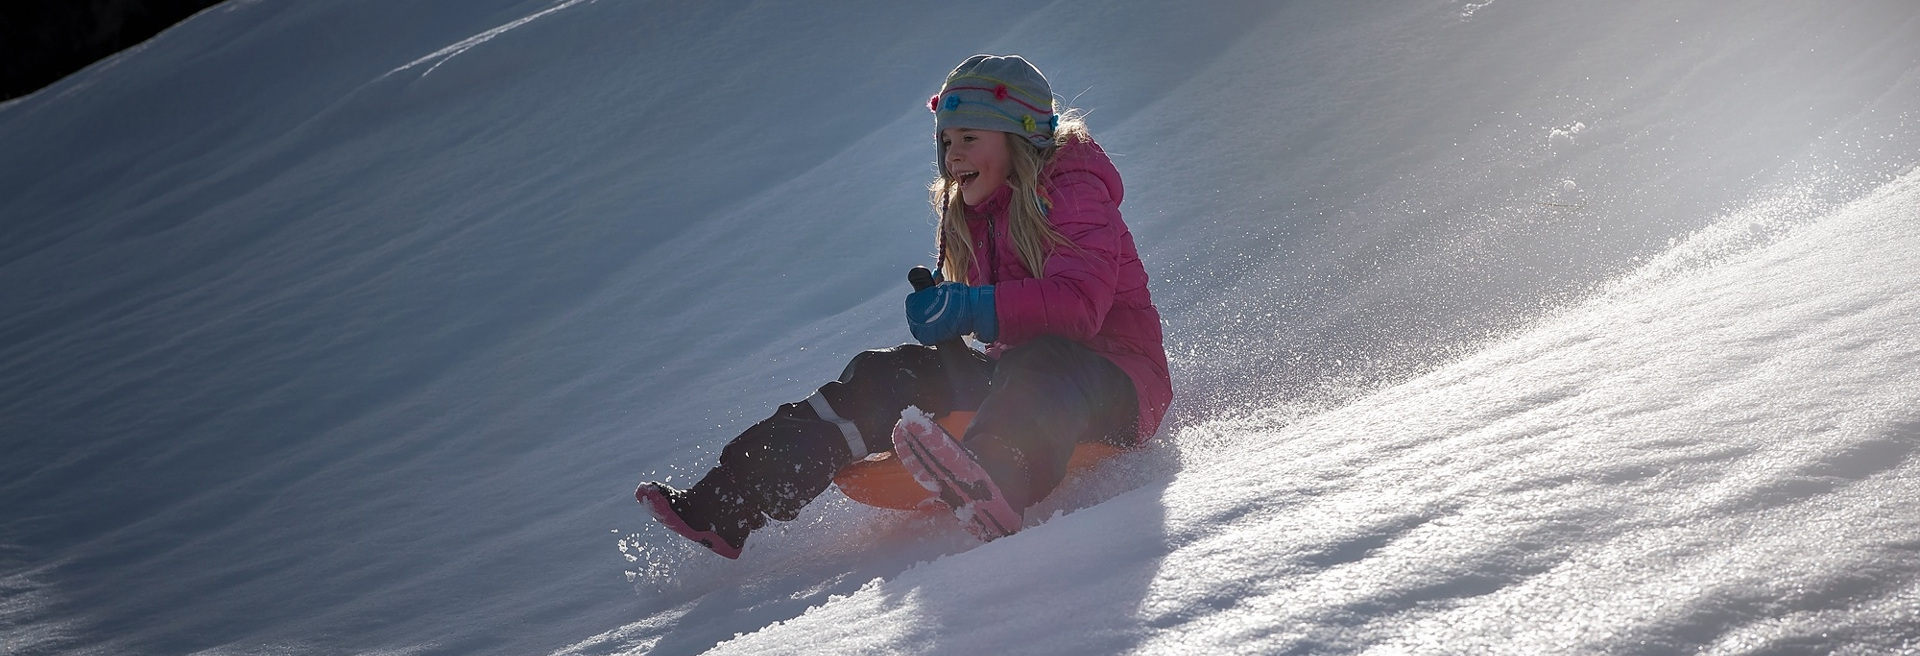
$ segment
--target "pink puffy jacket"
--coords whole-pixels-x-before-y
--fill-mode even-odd
[[[977,249],[968,284],[996,284],[995,295],[998,341],[988,348],[992,354],[1049,333],[1069,338],[1110,359],[1132,379],[1138,399],[1140,443],[1155,434],[1173,397],[1159,314],[1150,297],[1148,279],[1131,234],[1119,211],[1124,189],[1118,172],[1100,146],[1090,142],[1065,144],[1052,165],[1044,171],[1049,223],[1080,248],[1055,248],[1044,264],[1045,277],[1035,278],[1020,261],[1008,232],[1007,207],[1012,187],[1006,186],[980,205],[967,207],[973,242]],[[998,271],[986,271],[996,261]],[[990,257],[987,244],[996,252]]]

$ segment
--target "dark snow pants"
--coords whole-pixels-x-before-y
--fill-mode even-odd
[[[1129,377],[1106,358],[1071,340],[1048,336],[1004,351],[997,361],[970,349],[963,358],[943,358],[937,348],[913,344],[856,354],[838,380],[825,384],[809,399],[780,406],[773,416],[748,429],[723,448],[719,464],[691,490],[698,498],[725,499],[740,506],[725,514],[763,515],[791,521],[805,505],[831,485],[837,470],[868,454],[892,450],[891,432],[902,411],[910,404],[932,414],[971,409],[978,410],[962,441],[990,434],[1024,460],[1026,480],[1012,482],[1026,490],[1028,500],[1039,501],[1063,480],[1070,456],[1078,443],[1099,441],[1129,447],[1137,441],[1137,397]],[[956,407],[956,398],[981,399],[977,408]]]

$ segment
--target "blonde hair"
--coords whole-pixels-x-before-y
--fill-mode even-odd
[[[1044,262],[1054,246],[1072,246],[1072,242],[1051,226],[1047,219],[1047,207],[1043,205],[1048,194],[1042,174],[1058,156],[1063,144],[1092,142],[1079,111],[1062,112],[1052,145],[1036,147],[1020,135],[1005,133],[1009,149],[1011,197],[1008,208],[1008,231],[1021,263],[1036,278],[1044,276]],[[957,182],[947,173],[945,163],[938,162],[939,174],[929,186],[930,200],[939,219],[936,240],[941,271],[944,280],[966,282],[975,261],[975,246],[966,223],[966,204],[958,198]]]

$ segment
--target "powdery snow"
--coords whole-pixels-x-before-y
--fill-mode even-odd
[[[1176,475],[1001,540],[873,582],[784,623],[724,643],[718,653],[1181,653],[1224,648],[1232,652],[1599,653],[1799,651],[1809,649],[1891,654],[1920,648],[1920,516],[1912,508],[1920,489],[1920,388],[1896,384],[1920,365],[1920,242],[1911,215],[1920,204],[1920,174],[1910,174],[1875,195],[1799,228],[1775,244],[1752,248],[1685,275],[1614,289],[1468,358],[1331,411],[1293,420],[1274,412],[1199,423],[1174,436],[1183,464]]]
[[[0,629],[12,654],[1371,653],[1920,653],[1920,236],[1920,7],[1906,0],[1728,6],[1707,1],[1153,4],[989,3],[848,8],[561,0],[233,0],[33,96],[0,105],[0,519]],[[1029,513],[1027,530],[983,546],[946,516],[867,509],[829,491],[801,516],[753,535],[740,561],[723,560],[654,526],[630,496],[640,479],[690,483],[731,435],[838,373],[851,353],[909,339],[899,315],[906,268],[931,259],[931,124],[923,104],[949,66],[978,51],[1025,53],[1081,108],[1129,183],[1126,208],[1166,321],[1179,398],[1155,443],[1075,478]]]

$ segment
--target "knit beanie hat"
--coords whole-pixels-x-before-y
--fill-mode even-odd
[[[931,98],[929,106],[936,116],[935,139],[938,144],[941,131],[950,128],[973,128],[1013,133],[1022,136],[1038,148],[1052,145],[1058,122],[1049,83],[1036,68],[1019,55],[999,56],[980,54],[970,57],[950,72],[939,94]]]

